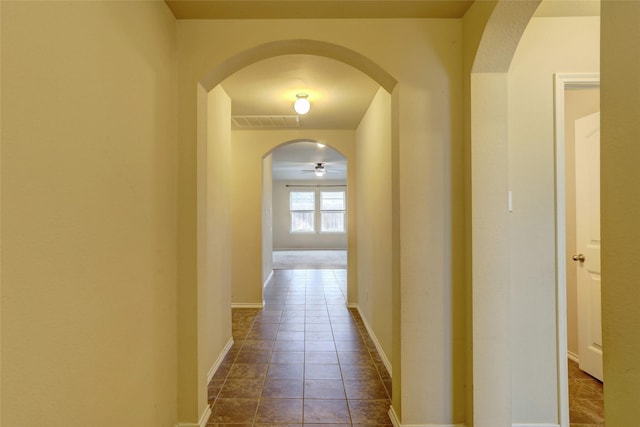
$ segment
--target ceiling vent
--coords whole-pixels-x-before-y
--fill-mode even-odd
[[[256,115],[252,116],[232,116],[233,129],[263,129],[286,128],[296,128],[300,126],[300,121],[299,116],[295,115]]]

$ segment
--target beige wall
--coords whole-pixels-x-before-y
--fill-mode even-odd
[[[465,337],[465,381],[466,385],[473,384],[473,387],[466,387],[465,414],[465,426],[474,427],[474,390],[477,386],[478,398],[482,399],[486,396],[483,384],[474,383],[474,377],[475,373],[473,369],[474,361],[473,293],[472,232],[472,180],[471,159],[472,155],[471,136],[472,129],[471,122],[471,71],[474,64],[478,47],[482,39],[487,22],[497,1],[485,1],[483,2],[475,2],[466,13],[463,19],[463,55],[464,121],[463,130],[464,144],[462,156],[464,163],[463,188],[464,196],[464,224],[461,231],[464,235],[465,245],[465,261],[464,270],[465,292],[464,296],[465,304],[465,317],[464,321]],[[497,379],[486,368],[477,372],[486,374],[485,385]],[[491,343],[487,343],[487,347],[491,347]],[[491,278],[486,283],[492,283]],[[490,408],[487,412],[493,412]]]
[[[513,196],[513,211],[509,216],[510,250],[511,360],[512,370],[513,422],[554,423],[558,418],[556,325],[555,228],[554,138],[553,75],[557,72],[599,72],[599,17],[536,18],[532,19],[522,37],[510,67],[508,80],[509,104],[508,184]]]
[[[281,144],[295,140],[317,140],[330,141],[329,145],[344,154],[347,159],[355,158],[355,131],[284,130],[280,131],[271,130],[267,131],[232,131],[231,160],[231,180],[232,192],[231,201],[232,223],[232,300],[234,304],[262,304],[263,271],[262,222],[263,157]],[[356,268],[349,271],[349,283],[357,283]],[[355,232],[355,218],[352,223],[350,210],[348,222],[349,233]],[[355,206],[355,194],[348,193],[348,205]],[[354,178],[348,177],[349,189]],[[351,174],[351,164],[349,163],[349,174]],[[274,206],[274,216],[276,211]]]
[[[392,210],[391,189],[391,95],[381,88],[373,99],[356,132],[357,153],[356,157],[358,190],[357,198],[358,208],[358,245],[359,249],[358,264],[359,277],[358,288],[358,306],[361,313],[380,345],[381,355],[389,367],[392,357],[392,233],[391,214]]]
[[[208,403],[207,389],[209,373],[224,349],[231,339],[231,255],[228,249],[231,243],[230,194],[230,185],[231,133],[229,117],[231,110],[231,101],[220,85],[208,93],[200,93],[206,105],[206,115],[199,121],[206,131],[206,136],[200,140],[198,151],[198,270],[197,311],[197,340],[192,340],[189,344],[194,350],[192,354],[196,357],[191,363],[197,367],[197,382],[180,381],[180,384],[193,389],[196,398],[188,403],[197,403],[197,407],[193,405],[181,406],[182,411],[199,416],[205,413]],[[181,420],[194,420],[193,415],[185,416]]]
[[[290,230],[291,223],[289,210],[290,206],[290,191],[322,191],[326,190],[331,191],[335,190],[349,192],[345,181],[326,180],[326,176],[321,179],[312,181],[274,181],[273,196],[273,210],[274,214],[273,229],[274,233],[273,248],[276,250],[299,249],[346,249],[347,245],[348,233],[291,233]],[[289,188],[285,185],[346,185],[343,187],[327,188],[307,187],[297,187]],[[319,216],[316,219],[316,226],[319,227]]]
[[[599,88],[570,88],[564,90],[565,106],[564,118],[565,152],[565,195],[566,217],[566,285],[567,311],[567,347],[569,354],[575,357],[579,357],[578,338],[577,293],[577,263],[571,259],[572,255],[577,253],[576,248],[576,222],[575,187],[575,121],[587,115],[600,111],[600,93]]]
[[[605,419],[609,426],[630,426],[636,424],[640,416],[637,389],[640,379],[637,356],[640,352],[640,339],[638,328],[640,321],[638,273],[640,266],[640,247],[637,243],[640,236],[640,193],[638,160],[640,156],[640,146],[636,142],[640,133],[640,123],[638,119],[640,92],[640,59],[637,54],[640,41],[640,2],[602,1],[601,133],[601,213],[602,235],[602,294],[605,400]]]
[[[33,426],[44,423],[51,426],[173,426],[176,421],[176,72],[176,21],[162,2],[1,2],[2,13],[2,392],[2,426]]]
[[[272,154],[268,154],[263,160],[262,167],[262,255],[262,281],[264,286],[273,271],[273,259],[272,255],[273,243],[273,189],[272,164]]]

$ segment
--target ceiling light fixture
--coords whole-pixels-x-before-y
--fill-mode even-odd
[[[308,95],[303,93],[301,93],[296,95],[296,100],[294,103],[294,109],[298,114],[303,115],[307,114],[309,112],[310,108],[310,103],[308,99]]]
[[[320,163],[317,163],[315,167],[315,171],[314,172],[316,176],[321,177],[325,174],[326,171],[325,170],[324,164]]]

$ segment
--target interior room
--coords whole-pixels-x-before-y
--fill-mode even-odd
[[[165,0],[32,2],[0,1],[1,158],[0,163],[0,424],[10,426],[52,425],[202,427],[226,424],[568,427],[632,426],[640,417],[637,399],[640,309],[635,266],[640,266],[638,170],[640,59],[633,55],[640,41],[640,2],[584,0],[481,1],[271,2]]]

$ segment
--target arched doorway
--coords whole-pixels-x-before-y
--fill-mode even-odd
[[[347,248],[349,214],[347,178],[347,159],[329,144],[313,141],[299,141],[282,144],[265,156],[263,163],[263,227],[262,231],[263,247],[263,266],[266,261],[272,261],[272,268],[263,268],[263,278],[274,270],[301,269],[347,269]],[[343,290],[345,301],[348,293],[346,286]],[[331,207],[331,200],[335,201]]]
[[[204,83],[198,87],[198,118],[198,179],[198,259],[209,260],[209,251],[213,248],[231,247],[231,253],[235,252],[234,241],[228,233],[228,229],[241,230],[232,226],[238,216],[231,203],[232,213],[216,223],[210,213],[237,195],[245,197],[240,204],[249,211],[250,204],[243,203],[260,199],[247,196],[256,190],[259,192],[260,172],[259,163],[245,169],[238,180],[232,176],[241,169],[233,160],[235,155],[232,151],[230,130],[220,130],[226,128],[231,115],[231,104],[223,86],[215,85],[209,92]],[[313,52],[320,50],[324,56],[330,57],[331,45],[309,41],[308,46],[299,41],[277,43],[252,51],[249,56],[246,51],[225,63],[222,74],[219,69],[214,73],[219,78],[233,71],[225,66],[229,64],[247,64],[258,60],[267,52],[271,54],[309,50]],[[230,282],[230,270],[224,259],[228,259],[228,248],[226,254],[220,252],[215,263],[223,273],[216,276],[211,263],[203,262],[198,265],[198,289],[210,287],[202,282],[213,273],[218,284],[223,288]],[[384,84],[389,85],[391,81],[381,69],[364,60],[360,55],[336,46],[334,55],[342,59],[348,58],[350,63],[366,68],[368,74],[373,74],[380,78]],[[214,303],[221,313],[229,309],[235,297],[233,287],[223,297],[209,300],[199,309],[207,320],[212,310],[207,304]],[[252,161],[260,161],[263,153],[280,143],[284,139],[276,137],[273,141],[268,137],[259,139],[261,145],[259,157],[241,156]],[[249,290],[242,298],[247,297],[250,304],[260,304],[260,281],[255,281],[258,285],[257,289]],[[211,86],[216,80],[209,76],[201,81]],[[210,347],[223,345],[225,341],[223,332],[218,342]],[[212,228],[219,230],[217,237],[210,233]],[[260,223],[251,221],[245,221],[252,227]],[[199,321],[198,329],[207,327],[199,325],[210,320]],[[355,259],[356,253],[355,248],[349,255]],[[333,131],[330,140],[341,132]],[[347,131],[350,135],[351,140],[355,138],[353,131]],[[256,253],[259,260],[261,255],[259,247]],[[226,188],[217,189],[216,182]],[[253,258],[249,252],[243,251],[246,256]],[[390,165],[392,160],[390,156],[386,159]],[[246,238],[240,240],[247,242],[253,241]],[[389,133],[389,144],[393,141]],[[200,343],[198,352],[202,347],[207,348]],[[240,233],[246,232],[246,226]],[[348,280],[357,284],[357,280]],[[389,114],[388,121],[392,120]],[[243,273],[249,270],[245,268]]]
[[[584,26],[571,34],[582,33],[573,40],[559,36],[553,44],[549,40],[567,27],[555,28],[559,18],[546,18],[549,9],[541,10],[534,16],[540,2],[516,5],[512,2],[499,2],[490,15],[470,76],[471,113],[470,138],[472,196],[473,286],[473,311],[475,419],[478,423],[521,422],[545,422],[568,426],[566,332],[564,328],[564,289],[557,287],[555,250],[554,205],[553,73],[570,69],[579,72],[598,72],[597,55],[588,55],[596,49],[598,33]],[[588,26],[598,28],[598,16],[579,18]],[[535,61],[535,67],[526,66],[527,60]],[[493,405],[482,397],[490,394]],[[498,33],[509,27],[508,35]],[[587,55],[577,54],[583,48]],[[571,25],[580,25],[575,18]],[[533,60],[544,56],[543,62]],[[570,49],[566,43],[575,43]]]

